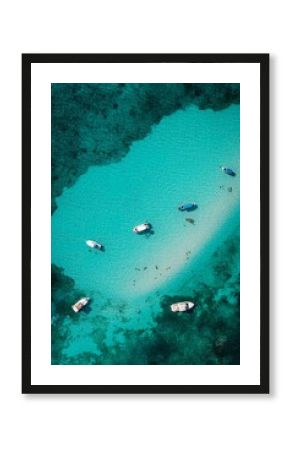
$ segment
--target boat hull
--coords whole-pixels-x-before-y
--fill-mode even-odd
[[[187,302],[179,302],[171,305],[170,307],[172,312],[185,312],[191,309],[195,306],[193,302],[185,301]]]
[[[221,168],[224,173],[230,176],[235,176],[236,174],[232,169],[224,167]]]
[[[72,306],[73,311],[76,313],[78,313],[83,307],[87,305],[90,299],[89,297],[84,297],[79,300],[73,305]]]
[[[137,226],[133,228],[133,232],[137,234],[140,234],[145,233],[151,230],[152,227],[151,226],[149,223],[146,223],[138,225]]]
[[[183,204],[178,207],[179,210],[182,211],[190,211],[194,210],[199,206],[194,202],[191,203]]]
[[[93,240],[87,240],[86,242],[87,246],[89,246],[91,248],[97,249],[101,250],[103,247],[103,245]]]

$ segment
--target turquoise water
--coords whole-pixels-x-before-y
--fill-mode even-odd
[[[128,338],[141,332],[151,333],[162,315],[165,296],[190,296],[196,285],[202,281],[206,283],[213,275],[209,266],[212,254],[228,239],[239,234],[239,105],[233,105],[221,111],[201,110],[194,106],[178,111],[162,120],[145,139],[133,143],[128,154],[121,162],[104,166],[93,166],[57,199],[58,208],[52,217],[52,262],[64,269],[64,274],[74,280],[75,288],[91,298],[89,312],[78,314],[68,313],[62,324],[66,334],[63,357],[71,358],[86,354],[87,358],[78,363],[114,363],[113,355],[116,346],[125,346]],[[154,234],[146,236],[133,234],[132,228],[136,225],[148,221],[153,225]],[[105,252],[96,252],[89,249],[84,242],[88,239],[94,239],[104,244]],[[181,202],[197,201],[198,208],[191,212],[180,212],[177,208]],[[231,167],[237,172],[237,177],[229,177],[221,172],[220,165]],[[239,271],[239,259],[235,258],[231,268],[231,276]],[[133,364],[139,362],[129,355],[124,363]],[[187,222],[186,218],[194,219],[194,223]]]

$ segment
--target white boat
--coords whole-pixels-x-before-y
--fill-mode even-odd
[[[89,297],[84,297],[79,300],[73,305],[72,304],[72,308],[76,313],[80,311],[83,307],[87,305],[90,299]]]
[[[143,233],[150,230],[151,228],[151,224],[147,223],[143,223],[143,224],[138,225],[133,228],[133,232],[138,234]]]
[[[173,312],[184,312],[189,310],[193,308],[194,307],[194,303],[192,302],[186,301],[184,302],[180,302],[170,305],[172,313]]]
[[[103,249],[103,245],[97,242],[98,241],[90,240],[86,240],[86,244],[91,248],[93,248],[101,250]]]

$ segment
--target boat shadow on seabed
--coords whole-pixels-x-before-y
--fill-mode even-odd
[[[105,252],[105,247],[103,244],[102,247],[97,249],[98,248],[92,249],[87,250],[92,253],[96,254],[100,252]]]
[[[144,233],[144,235],[146,238],[150,238],[151,236],[155,234],[154,230],[152,229],[148,230]]]
[[[91,314],[89,313],[93,310],[92,309],[90,305],[86,305],[80,312],[82,314],[87,314],[85,315]]]

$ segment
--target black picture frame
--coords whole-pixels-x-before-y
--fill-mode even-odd
[[[47,394],[57,393],[80,394],[215,394],[248,394],[269,393],[269,54],[22,54],[22,152],[23,156],[22,165],[22,393]],[[260,219],[260,242],[261,246],[260,261],[260,384],[254,385],[124,385],[31,385],[31,378],[31,64],[36,63],[79,63],[133,63],[186,63],[190,64],[201,63],[211,64],[220,63],[255,63],[260,65]]]

